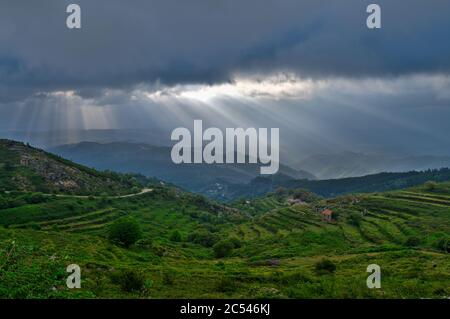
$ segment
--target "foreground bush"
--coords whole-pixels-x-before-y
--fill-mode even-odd
[[[120,285],[121,289],[126,292],[130,292],[141,291],[145,288],[145,277],[143,273],[132,270],[127,270],[122,271],[118,273],[113,276],[113,282]]]
[[[182,241],[182,237],[180,232],[177,230],[176,230],[172,232],[170,236],[170,240],[174,242],[180,242]]]
[[[445,237],[444,237],[440,239],[439,239],[437,243],[437,248],[442,251],[446,252],[450,252],[450,239]]]
[[[237,287],[238,288],[236,279],[233,277],[229,275],[225,275],[221,277],[217,283],[216,289],[218,292],[222,292],[227,293],[236,291]]]
[[[428,181],[423,185],[425,185],[425,189],[428,191],[435,191],[438,186],[438,183],[437,183],[433,181]]]
[[[327,259],[322,259],[322,260],[316,263],[315,265],[315,269],[317,273],[334,273],[336,270],[336,266],[331,260]]]
[[[421,241],[420,238],[419,238],[415,236],[410,236],[412,237],[407,238],[404,244],[405,246],[410,247],[415,247],[419,245],[420,245]]]
[[[350,225],[352,225],[356,227],[360,227],[362,219],[361,215],[357,213],[352,213],[348,216],[347,221]]]
[[[110,241],[116,244],[124,247],[128,247],[135,243],[142,237],[142,232],[140,227],[138,223],[135,219],[131,218],[123,218],[118,220],[112,224],[109,230],[109,237]]]
[[[221,258],[226,257],[230,255],[234,247],[235,247],[232,241],[227,239],[228,240],[222,240],[217,243],[213,246],[214,253],[216,258]]]
[[[191,233],[188,237],[188,241],[198,244],[199,244],[205,247],[212,247],[218,240],[218,236],[204,229],[200,229]]]

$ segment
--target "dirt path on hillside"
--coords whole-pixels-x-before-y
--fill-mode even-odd
[[[93,198],[106,198],[111,199],[126,198],[138,196],[154,191],[153,190],[152,188],[143,188],[139,193],[123,195],[113,196],[96,196],[88,195],[90,196],[80,195],[72,195],[56,194],[55,196],[61,198],[78,198],[82,199]],[[45,195],[49,196],[53,196],[55,195],[50,194],[46,194]]]

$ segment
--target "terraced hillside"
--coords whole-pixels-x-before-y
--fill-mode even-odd
[[[310,204],[286,206],[286,205],[271,209],[269,213],[264,214],[255,220],[258,225],[268,220],[272,221],[266,230],[279,231],[298,228],[303,229],[312,227],[339,228],[347,235],[354,234],[356,229],[359,238],[353,238],[361,242],[370,238],[367,242],[380,243],[402,243],[409,236],[427,237],[439,229],[443,233],[450,233],[449,217],[450,209],[449,183],[422,186],[401,191],[343,196],[335,199],[317,201]],[[332,209],[336,218],[330,223],[323,224],[319,212],[326,208]],[[273,196],[267,198],[267,203],[274,203]]]
[[[339,298],[414,298],[420,297],[441,298],[449,297],[450,277],[449,239],[450,235],[450,183],[439,184],[429,183],[422,186],[401,191],[347,196],[324,200],[304,191],[281,191],[260,199],[240,201],[229,207],[211,202],[201,197],[163,186],[156,187],[152,192],[129,198],[103,197],[52,197],[19,192],[0,195],[0,202],[7,203],[8,207],[0,210],[0,297],[77,298],[91,297],[188,298],[198,297]],[[142,228],[143,237],[129,248],[120,247],[108,240],[109,231],[115,222],[132,217]],[[83,270],[83,285],[81,290],[70,290],[65,287],[65,267],[71,263],[79,264]],[[382,271],[382,289],[371,290],[366,287],[366,267],[371,263],[380,264]],[[123,278],[136,277],[137,286],[131,288],[124,284]],[[325,220],[321,213],[326,208],[334,211],[331,220]],[[334,265],[335,269],[320,269],[323,259]]]

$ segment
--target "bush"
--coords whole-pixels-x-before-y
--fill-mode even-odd
[[[217,291],[222,292],[232,292],[236,291],[237,287],[236,279],[231,276],[225,275],[227,276],[222,276],[217,284],[217,288],[216,286]]]
[[[182,240],[182,238],[180,232],[177,230],[176,230],[172,232],[170,236],[170,240],[174,242],[181,242]]]
[[[336,266],[331,260],[327,259],[322,259],[322,260],[318,262],[315,264],[315,268],[316,272],[321,273],[334,273],[336,270]]]
[[[220,258],[229,256],[235,246],[234,245],[230,240],[221,240],[213,246],[214,253],[216,258]]]
[[[193,232],[187,237],[189,241],[194,243],[199,244],[205,247],[212,247],[218,240],[218,236],[204,229],[200,229]]]
[[[293,198],[305,202],[312,202],[317,200],[321,198],[320,197],[313,193],[305,189],[296,189],[292,191],[293,195]]]
[[[352,213],[348,216],[347,221],[350,225],[352,225],[358,227],[360,226],[362,219],[361,215],[357,213]]]
[[[142,249],[149,249],[153,248],[153,243],[152,239],[148,238],[144,238],[142,239],[138,239],[140,240],[136,241],[135,246]]]
[[[140,227],[138,223],[135,219],[131,218],[123,218],[118,220],[112,224],[109,230],[109,237],[110,241],[121,246],[128,247],[135,243],[142,237],[142,232]]]
[[[286,195],[287,193],[288,195],[288,190],[284,187],[278,187],[275,191],[275,193],[274,191],[276,197],[280,198]]]
[[[115,274],[113,278],[113,282],[118,283],[123,291],[127,292],[142,291],[145,286],[145,277],[143,273],[132,270],[127,269],[122,271],[117,274]]]
[[[432,191],[436,190],[436,189],[438,185],[436,182],[432,181],[427,181],[425,184],[425,189],[428,191]]]
[[[404,245],[408,247],[415,247],[419,245],[420,245],[421,241],[420,238],[419,238],[415,236],[410,236],[412,237],[408,237],[405,242]]]
[[[173,285],[175,280],[175,273],[173,270],[169,269],[162,271],[162,281],[164,285]]]
[[[333,221],[337,221],[340,220],[341,213],[339,211],[335,210],[334,210],[332,215],[331,217]],[[360,219],[361,222],[362,218],[362,216]]]
[[[45,202],[49,198],[44,195],[39,193],[35,193],[33,194],[29,195],[24,198],[27,203],[30,204],[37,204]]]
[[[443,237],[437,241],[437,248],[445,252],[450,252],[450,239],[445,237]]]
[[[242,247],[242,243],[240,239],[236,237],[232,236],[229,240],[231,241],[235,249],[236,248],[240,248]]]
[[[162,246],[158,244],[154,245],[153,245],[152,249],[153,253],[159,257],[163,257],[166,253],[166,248],[165,248]]]
[[[26,228],[34,230],[41,230],[41,226],[37,223],[35,222],[31,222],[27,224],[26,227]]]

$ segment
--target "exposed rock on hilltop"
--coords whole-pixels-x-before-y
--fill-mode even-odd
[[[129,176],[112,173],[104,173],[76,164],[44,151],[19,142],[8,140],[0,140],[0,189],[7,190],[21,190],[32,191],[81,194],[86,195],[97,195],[102,193],[109,194],[120,194],[131,193],[133,187],[139,187],[139,183]]]

